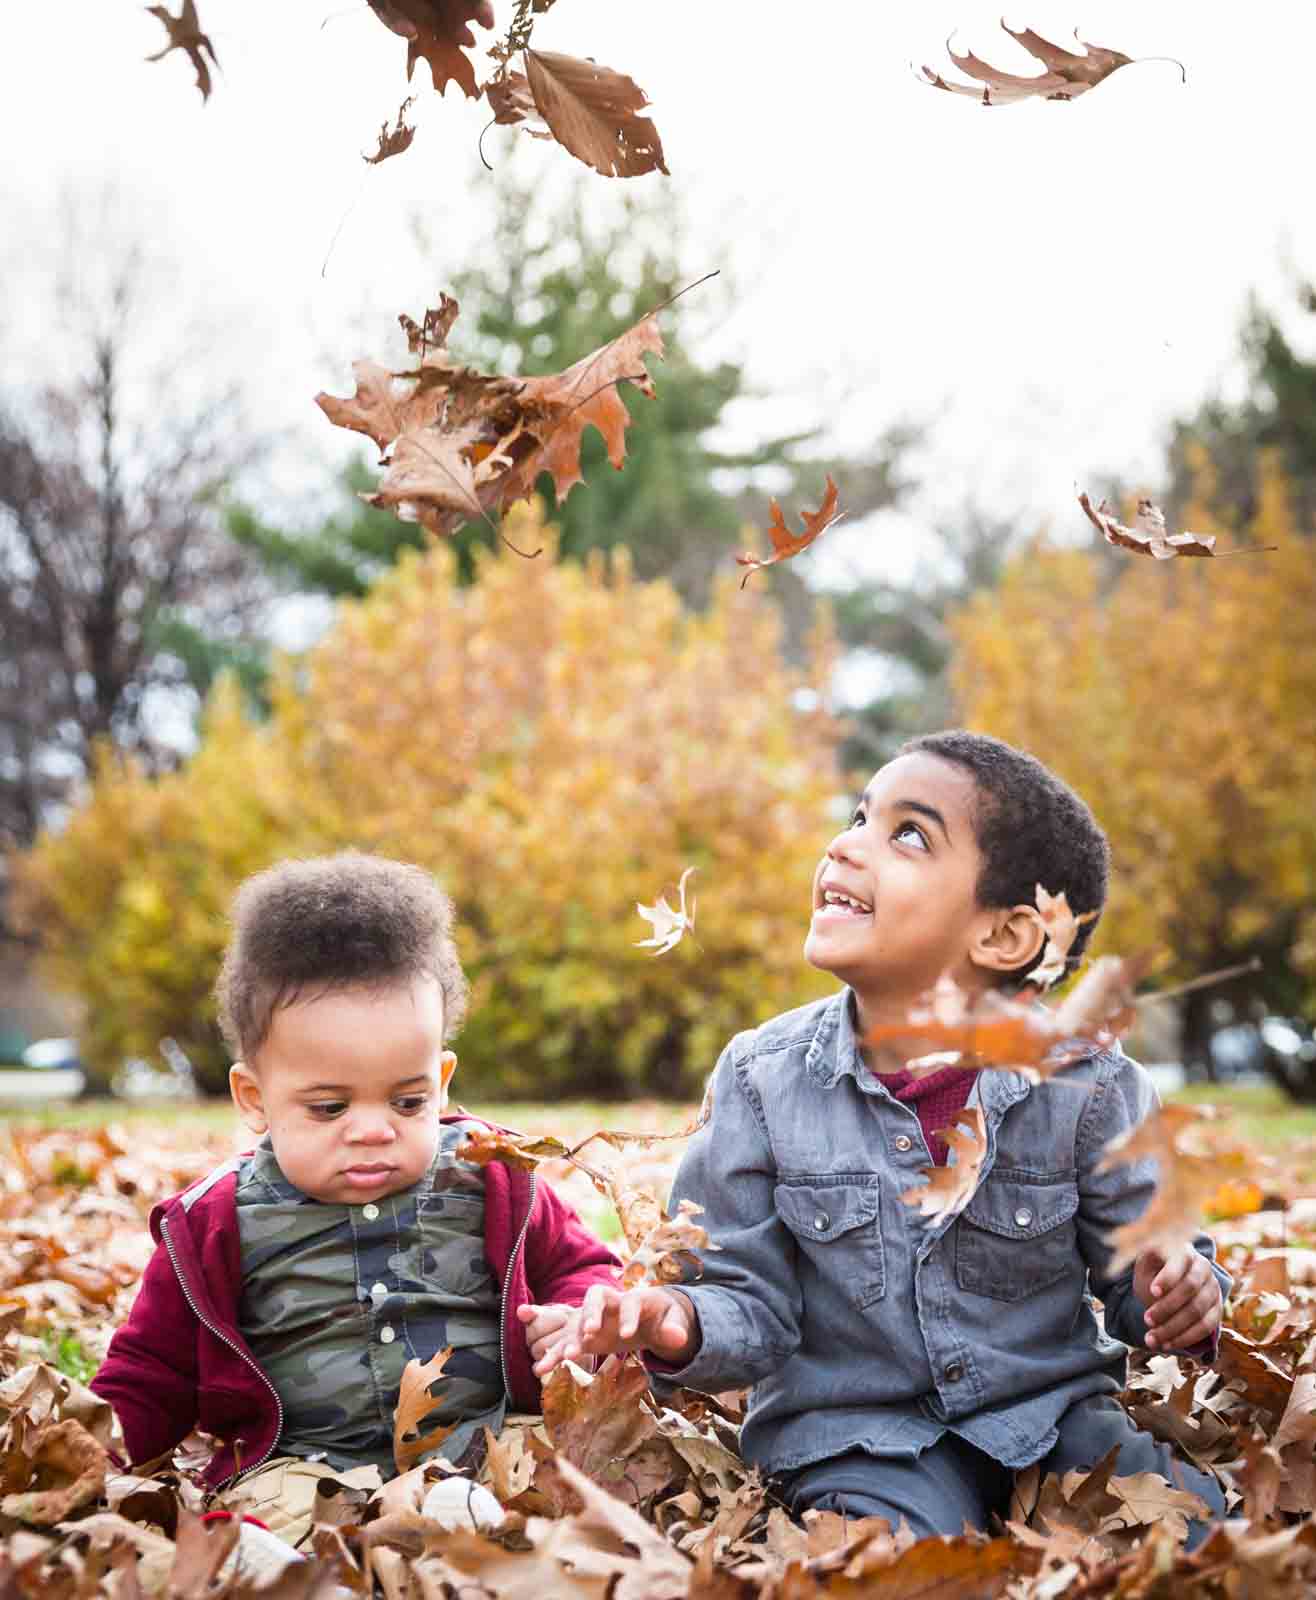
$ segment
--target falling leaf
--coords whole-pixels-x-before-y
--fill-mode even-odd
[[[784,524],[780,504],[774,498],[770,503],[770,523],[767,530],[774,552],[765,558],[747,551],[736,556],[737,562],[749,568],[741,582],[742,589],[754,571],[792,557],[809,547],[823,532],[844,514],[837,511],[837,487],[828,473],[824,498],[817,512],[801,512],[803,532],[793,535]]]
[[[634,942],[637,948],[653,948],[656,956],[672,950],[687,932],[692,932],[694,927],[695,905],[693,895],[687,912],[686,895],[686,881],[696,869],[688,866],[682,873],[678,888],[678,910],[669,906],[664,895],[660,896],[654,906],[650,907],[637,903],[636,909],[640,916],[653,926],[653,936],[644,940]]]
[[[147,6],[147,11],[162,22],[168,34],[169,42],[162,50],[146,58],[150,62],[157,62],[177,48],[186,53],[196,73],[196,81],[204,102],[208,99],[212,86],[211,76],[205,57],[209,56],[210,62],[217,66],[217,59],[208,35],[201,30],[194,0],[182,0],[179,17],[173,18],[164,5]]]
[[[948,81],[925,64],[922,70],[925,79],[937,88],[978,99],[985,105],[1006,105],[1033,98],[1070,101],[1098,84],[1117,69],[1134,61],[1123,53],[1078,40],[1084,53],[1080,55],[1048,42],[1030,29],[1013,30],[1002,21],[1002,28],[1048,69],[1038,76],[1020,76],[996,69],[970,52],[960,55],[947,43],[947,51],[956,67],[985,87]]]
[[[381,124],[377,151],[362,157],[367,164],[377,164],[403,152],[410,147],[415,135],[415,127],[405,124],[404,119],[409,108],[414,102],[414,97],[409,97],[403,101],[398,110],[394,128],[390,131],[386,122]]]
[[[485,96],[494,114],[495,124],[506,126],[521,126],[523,131],[538,139],[553,139],[553,133],[538,119],[538,111],[527,77],[523,73],[509,72],[505,77],[491,81],[485,88]]]
[[[1138,501],[1134,528],[1127,527],[1113,516],[1105,499],[1094,509],[1086,492],[1078,496],[1080,506],[1109,543],[1161,560],[1167,560],[1179,556],[1210,557],[1214,555],[1215,536],[1200,537],[1191,533],[1167,534],[1163,512],[1149,499],[1143,498]]]
[[[620,470],[625,458],[625,430],[631,420],[616,388],[627,380],[651,398],[655,390],[642,360],[647,353],[662,354],[662,342],[653,313],[561,374],[523,379],[485,374],[451,360],[443,345],[457,314],[457,302],[445,295],[439,308],[426,312],[422,323],[400,318],[419,365],[400,374],[369,360],[355,362],[356,392],[347,399],[322,393],[315,400],[333,424],[366,434],[378,445],[385,469],[376,491],[362,497],[440,536],[531,496],[540,473],[551,473],[558,502],[581,480],[579,455],[585,429],[592,426],[602,433],[612,465]]]
[[[434,89],[442,94],[449,82],[456,82],[468,97],[477,98],[479,93],[473,60],[463,53],[463,47],[472,48],[476,42],[468,24],[473,21],[486,28],[495,25],[491,0],[367,0],[385,26],[408,41],[407,77],[410,81],[416,61],[423,58],[429,63]]]
[[[1158,1164],[1156,1187],[1149,1204],[1138,1218],[1112,1229],[1107,1238],[1113,1254],[1107,1270],[1114,1274],[1133,1264],[1140,1254],[1152,1249],[1167,1257],[1191,1243],[1203,1226],[1210,1201],[1226,1178],[1245,1173],[1251,1162],[1250,1151],[1227,1146],[1231,1135],[1211,1139],[1204,1127],[1211,1120],[1210,1109],[1174,1104],[1158,1108],[1140,1124],[1108,1143],[1097,1170],[1105,1171],[1140,1158],[1154,1158]]]
[[[579,160],[605,176],[631,177],[657,170],[667,173],[660,137],[652,120],[640,114],[649,103],[645,94],[630,77],[594,62],[567,55],[527,49],[524,53],[526,70],[523,83],[503,88],[489,98],[497,120],[506,125],[526,120],[528,132],[547,132]],[[527,95],[539,125],[530,119]]]
[[[657,1215],[647,1227],[642,1226],[648,1215],[647,1208],[625,1205],[623,1197],[615,1202],[632,1252],[621,1274],[621,1286],[628,1290],[649,1283],[663,1284],[677,1282],[688,1275],[698,1273],[700,1251],[721,1249],[710,1240],[706,1229],[693,1220],[704,1208],[687,1198],[680,1200],[675,1216],[670,1217],[653,1201]]]
[[[958,1113],[953,1123],[935,1132],[934,1136],[943,1140],[954,1157],[945,1164],[921,1168],[926,1184],[912,1186],[901,1193],[900,1198],[906,1205],[917,1208],[925,1220],[940,1221],[954,1216],[962,1210],[976,1190],[986,1149],[985,1127],[981,1110],[977,1107],[968,1107]]]
[[[1028,981],[1043,989],[1060,980],[1069,969],[1069,953],[1080,926],[1095,919],[1099,912],[1093,909],[1078,916],[1070,910],[1065,891],[1054,896],[1038,883],[1035,894],[1035,900],[1047,937],[1042,961],[1028,973]]]
[[[435,1450],[455,1431],[455,1427],[437,1427],[426,1433],[421,1433],[421,1423],[439,1404],[430,1393],[431,1386],[442,1377],[446,1363],[453,1353],[453,1347],[447,1346],[424,1363],[414,1357],[404,1366],[394,1418],[394,1460],[399,1473],[406,1472],[426,1455]]]

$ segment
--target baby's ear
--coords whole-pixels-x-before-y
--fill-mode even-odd
[[[984,917],[969,953],[971,959],[976,966],[995,972],[1012,972],[1029,966],[1042,951],[1046,938],[1046,930],[1036,906],[1028,904],[1019,904],[1008,908],[997,908],[984,912]]]
[[[238,1113],[246,1127],[255,1134],[262,1135],[268,1131],[268,1120],[263,1103],[263,1098],[258,1077],[243,1061],[236,1061],[230,1069],[229,1082],[231,1095]]]

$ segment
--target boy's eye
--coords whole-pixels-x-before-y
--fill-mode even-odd
[[[929,849],[927,837],[919,826],[911,822],[907,821],[900,825],[892,835],[893,839],[910,839],[920,847],[925,850]]]
[[[309,1103],[307,1109],[313,1117],[323,1120],[330,1120],[342,1114],[346,1110],[347,1104],[344,1100],[330,1101]]]
[[[850,827],[864,826],[866,820],[865,814],[862,807],[857,807],[852,816],[850,822]]]
[[[428,1103],[428,1094],[417,1094],[397,1098],[393,1103],[396,1109],[406,1115],[414,1115],[423,1110]]]

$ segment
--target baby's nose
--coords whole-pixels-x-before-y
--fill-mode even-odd
[[[349,1128],[349,1139],[353,1142],[365,1144],[386,1144],[394,1141],[396,1134],[390,1119],[386,1113],[361,1110],[354,1115]]]

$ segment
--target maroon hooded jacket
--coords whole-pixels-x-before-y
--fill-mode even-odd
[[[117,1330],[91,1387],[112,1406],[120,1422],[130,1460],[139,1464],[165,1453],[197,1426],[221,1442],[205,1473],[212,1489],[256,1468],[275,1451],[282,1425],[282,1409],[274,1388],[245,1343],[237,1325],[242,1279],[236,1200],[236,1161],[231,1161],[151,1211],[150,1227],[157,1244],[127,1322]],[[512,1409],[534,1412],[541,1408],[540,1385],[534,1374],[517,1308],[526,1303],[579,1303],[592,1283],[616,1284],[617,1257],[583,1226],[575,1212],[533,1174],[493,1161],[485,1169],[485,1257],[502,1291],[500,1320],[504,1379]]]

